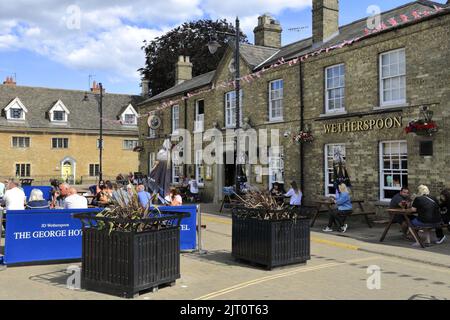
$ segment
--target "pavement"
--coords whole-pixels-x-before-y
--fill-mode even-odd
[[[380,244],[375,239],[381,235],[383,228],[379,226],[370,230],[361,223],[361,228],[357,221],[351,224],[348,234],[344,236],[320,233],[315,228],[311,235],[311,246],[312,258],[307,264],[284,267],[270,271],[251,265],[236,261],[231,256],[231,219],[226,213],[222,216],[206,213],[210,209],[206,206],[202,206],[202,223],[207,226],[203,231],[202,246],[206,253],[183,253],[181,257],[181,276],[174,287],[162,287],[156,292],[144,292],[135,300],[305,300],[318,299],[345,300],[349,299],[364,300],[406,300],[410,299],[425,300],[450,300],[450,255],[449,244],[422,249],[414,248],[393,231],[384,244]],[[38,300],[44,299],[67,300],[108,300],[121,298],[94,292],[69,289],[66,283],[70,274],[67,270],[72,266],[80,266],[80,263],[38,266],[10,267],[0,271],[0,299],[15,299]]]

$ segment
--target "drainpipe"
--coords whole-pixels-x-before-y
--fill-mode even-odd
[[[300,130],[303,131],[304,129],[304,94],[303,67],[303,63],[300,59],[299,67],[300,85]],[[303,193],[305,192],[304,171],[304,145],[302,142],[300,145],[300,177],[301,181],[300,182],[301,186],[300,187]]]
[[[183,95],[187,98],[185,99],[184,100],[184,127],[186,131],[188,129],[187,124],[188,126],[188,122],[187,120],[188,114],[187,110],[188,108],[188,104],[187,93],[186,93]],[[190,180],[190,177],[188,177],[187,166],[187,165],[188,164],[184,163],[183,168],[184,176],[189,178]],[[191,152],[191,150],[184,150],[184,152]],[[185,143],[186,141],[186,137],[183,137],[184,141]],[[186,156],[185,154],[184,156]]]

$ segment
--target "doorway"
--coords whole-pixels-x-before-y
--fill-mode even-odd
[[[75,178],[76,162],[74,159],[70,158],[66,158],[61,161],[61,177],[63,181],[67,183],[72,184],[75,182]]]

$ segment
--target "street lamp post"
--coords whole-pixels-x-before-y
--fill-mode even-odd
[[[99,97],[98,99],[96,94],[95,96],[97,101],[99,105],[99,113],[100,117],[99,122],[99,136],[100,134],[99,143],[99,181],[103,181],[103,160],[102,162],[103,156],[103,87],[102,83],[99,83],[99,88],[100,92]],[[83,101],[85,102],[89,101],[89,99],[87,94],[86,92]]]
[[[236,117],[235,121],[236,133],[236,142],[235,146],[236,150],[236,164],[235,175],[236,193],[240,193],[240,184],[239,177],[240,167],[238,159],[239,156],[238,151],[238,138],[237,133],[241,126],[240,121],[240,88],[241,90],[240,81],[240,22],[238,16],[236,19],[235,34],[224,32],[217,31],[217,33],[225,34],[229,36],[235,37],[234,67],[235,93],[235,103]],[[215,54],[220,45],[217,41],[211,41],[208,45],[209,50],[211,54]]]

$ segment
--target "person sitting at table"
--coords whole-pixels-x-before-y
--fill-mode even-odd
[[[151,205],[150,200],[151,200],[151,196],[149,192],[145,191],[145,186],[141,184],[137,186],[137,194],[139,203],[143,208],[147,208]]]
[[[410,192],[408,187],[402,187],[400,192],[393,197],[390,203],[389,209],[404,209],[410,206],[411,202],[410,196]],[[406,236],[408,229],[408,224],[407,224],[403,215],[395,215],[393,221],[393,223],[397,223],[401,225],[401,230],[404,236]]]
[[[165,197],[166,202],[171,206],[182,206],[182,198],[177,189],[175,188],[171,188],[169,193],[170,194]]]
[[[110,181],[106,181],[104,187],[100,193],[98,195],[98,200],[97,202],[98,206],[102,207],[106,207],[112,204],[113,202],[113,186],[111,182]]]
[[[70,185],[66,183],[62,183],[58,185],[58,190],[55,191],[52,198],[51,208],[64,208],[64,203],[65,199],[69,194]]]
[[[275,197],[279,197],[283,196],[283,193],[278,182],[275,182],[273,185],[272,189],[270,191],[271,196]]]
[[[300,190],[299,189],[296,182],[294,180],[291,184],[291,188],[284,196],[288,198],[290,198],[290,206],[293,207],[300,207],[302,203],[302,191]]]
[[[440,199],[440,203],[442,218],[443,222],[448,225],[450,224],[450,189],[446,189],[441,192]],[[449,232],[450,230],[450,225],[448,228]]]
[[[6,185],[0,181],[0,202],[3,199],[6,187]]]
[[[333,232],[332,226],[336,224],[340,232],[344,233],[348,230],[348,226],[345,222],[346,216],[350,215],[353,211],[353,207],[350,195],[346,185],[341,183],[338,188],[339,192],[336,193],[336,199],[332,201],[337,205],[337,208],[330,211],[330,216],[328,226],[322,231],[327,232]]]
[[[50,207],[49,202],[44,199],[42,190],[36,189],[32,189],[31,194],[30,192],[29,200],[26,206],[26,209],[49,209]]]
[[[192,175],[191,178],[188,183],[189,187],[187,196],[191,199],[192,202],[196,201],[197,198],[198,200],[199,190],[198,184],[195,178],[196,177]]]
[[[414,200],[412,206],[413,212],[417,212],[418,216],[410,221],[412,225],[419,228],[435,228],[437,239],[436,244],[442,244],[446,240],[446,236],[445,236],[441,227],[442,222],[442,218],[440,212],[440,207],[438,203],[438,200],[430,195],[429,187],[422,185],[418,187],[418,196]]]
[[[84,196],[78,195],[77,191],[74,187],[69,189],[69,194],[65,199],[64,205],[64,209],[87,209],[88,207],[88,202],[86,198]]]
[[[3,201],[5,205],[5,209],[8,210],[25,210],[25,206],[26,198],[24,191],[18,187],[18,183],[15,180],[11,179],[8,184],[4,196]]]

